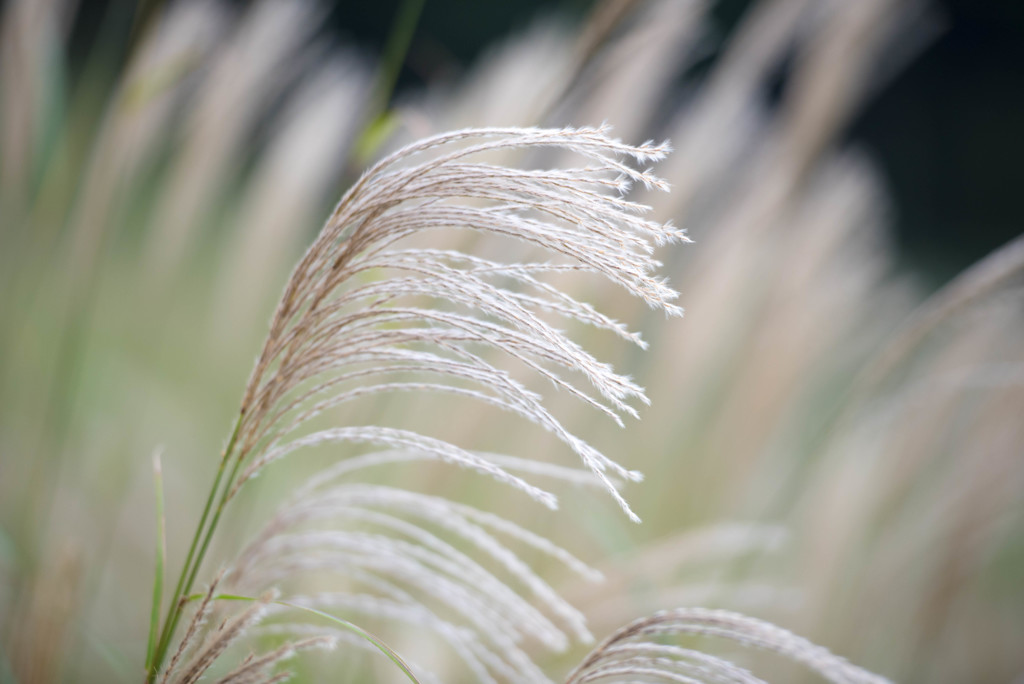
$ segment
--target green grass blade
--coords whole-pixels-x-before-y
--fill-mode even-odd
[[[360,167],[370,161],[374,153],[379,147],[394,131],[397,126],[397,118],[388,111],[388,106],[407,54],[426,0],[403,0],[399,8],[384,47],[374,80],[365,127],[353,147],[352,158]]]
[[[395,651],[379,638],[355,624],[319,610],[283,601],[272,601],[272,603],[316,615],[332,622],[349,632],[353,633],[369,642],[397,666],[413,684],[421,684],[404,661]],[[251,602],[260,600],[253,597],[230,594],[221,594],[214,597],[214,600],[246,601]],[[200,599],[203,594],[194,594],[188,597],[188,601]]]
[[[156,651],[147,668],[146,684],[152,684],[155,680],[157,672],[162,665],[181,614],[181,599],[189,593],[195,576],[201,564],[211,537],[219,519],[219,511],[214,517],[214,521],[207,530],[207,524],[217,493],[220,487],[227,463],[233,454],[241,425],[243,416],[239,415],[229,441],[222,454],[218,469],[180,574],[169,605],[169,613],[156,647]],[[199,550],[199,558],[195,557],[205,530],[205,542]],[[230,492],[230,481],[223,491]],[[240,461],[236,465],[236,472]]]
[[[154,497],[156,510],[157,528],[156,554],[149,637],[147,649],[146,666],[147,672],[152,664],[156,649],[159,628],[163,589],[166,551],[166,524],[163,493],[163,487],[162,468],[159,449],[153,456],[154,484]]]
[[[400,6],[386,42],[378,69],[373,97],[373,109],[371,113],[375,116],[386,110],[410,45],[423,8],[425,0],[404,0]]]
[[[320,616],[361,637],[373,645],[392,661],[406,676],[413,684],[419,684],[419,682],[408,666],[397,653],[381,640],[369,632],[350,622],[316,609],[301,606],[283,601],[275,601],[280,605],[286,606]]]

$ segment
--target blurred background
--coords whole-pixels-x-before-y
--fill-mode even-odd
[[[774,621],[873,671],[906,682],[1014,682],[1024,678],[1024,394],[1022,209],[1016,160],[1024,153],[1024,6],[1011,2],[860,0],[468,2],[118,1],[7,0],[0,33],[0,682],[137,681],[143,658],[153,560],[152,452],[164,453],[170,563],[180,562],[270,314],[288,273],[341,193],[370,161],[419,137],[466,125],[611,125],[625,141],[670,138],[676,152],[657,169],[674,187],[670,195],[634,194],[696,240],[659,255],[688,315],[678,322],[633,309],[620,293],[589,284],[578,294],[643,332],[652,349],[643,354],[586,331],[580,341],[646,386],[653,405],[622,431],[552,394],[552,409],[569,428],[649,480],[624,492],[646,523],[636,528],[599,495],[568,488],[560,515],[521,507],[498,487],[448,470],[401,470],[379,476],[489,508],[549,536],[606,573],[608,586],[584,588],[554,574],[599,638],[634,617],[675,605],[721,606]],[[414,398],[353,408],[362,419],[435,425],[461,444],[572,463],[549,439],[478,406],[465,407],[450,425]],[[317,466],[311,461],[261,479],[217,554],[229,559],[294,483]],[[302,665],[305,680],[400,681],[372,657],[339,651]],[[429,658],[424,635],[374,624],[399,651]],[[765,656],[743,663],[772,681],[802,681],[803,673]],[[537,656],[556,682],[585,649]],[[438,661],[443,681],[471,681],[456,662]]]
[[[1016,3],[996,0],[935,0],[889,63],[877,66],[881,73],[874,92],[855,113],[842,135],[844,140],[869,150],[891,198],[889,230],[893,231],[902,263],[936,285],[1020,233],[1024,212],[1017,198],[1015,162],[1024,152],[1024,88],[1024,9]],[[409,4],[411,35],[399,69],[394,96],[439,82],[457,81],[488,50],[538,21],[555,21],[578,26],[594,9],[596,0],[526,0],[514,3],[479,3],[462,0],[432,0]],[[400,0],[360,1],[325,3],[322,33],[371,55],[381,55],[404,6]],[[709,4],[702,54],[681,73],[664,95],[669,102],[685,97],[712,67],[753,0],[724,0]],[[133,13],[156,13],[162,2],[134,4],[125,0],[81,2],[71,35],[71,57],[86,55],[99,37],[99,27],[120,18],[126,25]],[[767,102],[777,103],[793,65],[784,57],[764,89]]]

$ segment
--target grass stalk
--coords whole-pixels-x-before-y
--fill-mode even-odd
[[[204,558],[224,505],[225,495],[222,496],[213,519],[207,524],[217,493],[220,489],[226,466],[234,451],[242,424],[243,415],[240,414],[221,458],[220,463],[192,541],[170,603],[169,613],[156,648],[146,664],[146,684],[154,682],[165,657],[185,603],[183,599],[190,592],[198,570]],[[225,493],[230,491],[230,478],[224,488]],[[237,463],[232,472],[232,479],[237,472],[238,467]],[[200,538],[204,541],[200,547]]]

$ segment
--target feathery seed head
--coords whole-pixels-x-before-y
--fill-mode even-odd
[[[631,146],[609,137],[607,127],[571,129],[501,128],[459,130],[417,142],[377,162],[342,198],[322,231],[294,271],[270,326],[270,333],[250,379],[242,405],[241,447],[235,456],[246,465],[235,491],[270,463],[306,445],[348,442],[412,451],[491,475],[553,508],[556,499],[488,458],[423,435],[377,426],[333,428],[295,439],[294,433],[317,414],[361,397],[384,392],[442,392],[473,397],[528,419],[552,433],[575,452],[634,520],[634,516],[610,477],[635,480],[639,478],[571,435],[547,412],[536,395],[490,363],[478,349],[502,353],[620,422],[619,413],[637,415],[629,400],[647,401],[642,388],[597,360],[539,314],[553,314],[602,328],[643,346],[641,339],[597,310],[540,281],[544,273],[572,271],[598,273],[653,306],[675,316],[682,311],[671,303],[678,295],[654,273],[653,246],[686,238],[677,228],[642,218],[648,208],[621,197],[630,182],[667,190],[663,181],[628,164],[660,161],[669,151],[668,143]],[[487,233],[519,241],[545,255],[543,262],[499,263],[451,251],[399,247],[398,241],[420,232],[453,228]],[[528,149],[560,147],[589,161],[586,167],[564,170],[520,170],[471,161],[484,152],[513,148]],[[437,376],[438,382],[396,382],[392,378],[403,371]],[[564,377],[563,372],[580,373],[596,392],[596,396]],[[356,389],[341,389],[356,376],[366,381]],[[424,308],[423,301],[445,302],[445,308]],[[472,389],[450,383],[453,378],[474,384]],[[362,367],[371,362],[384,362],[373,370]]]
[[[546,554],[591,581],[599,575],[552,542],[494,515],[431,495],[346,481],[349,474],[366,467],[421,459],[450,463],[494,478],[555,509],[556,496],[530,480],[542,477],[574,481],[587,471],[637,521],[617,485],[641,478],[572,434],[547,410],[542,399],[492,357],[502,356],[621,423],[620,414],[637,415],[632,402],[648,403],[642,388],[593,356],[552,323],[552,319],[583,323],[645,347],[625,326],[545,281],[546,276],[578,273],[599,275],[655,308],[677,316],[676,294],[655,272],[654,245],[686,239],[679,229],[643,218],[648,208],[622,196],[633,183],[666,191],[668,186],[650,172],[631,165],[656,162],[668,154],[668,144],[625,145],[602,128],[457,130],[410,145],[375,164],[348,190],[290,277],[244,394],[231,457],[234,470],[225,502],[268,465],[299,450],[320,445],[358,445],[378,450],[344,459],[311,479],[237,558],[228,581],[249,596],[308,572],[339,577],[336,591],[291,599],[289,605],[315,609],[334,607],[427,628],[448,643],[481,682],[547,682],[522,644],[531,641],[558,652],[571,640],[591,641],[584,619],[512,550],[516,545]],[[385,425],[346,425],[303,431],[313,419],[366,397],[398,392],[439,394],[467,398],[524,419],[553,435],[583,462],[584,471],[547,465],[509,456],[472,451],[430,435]],[[300,615],[264,600],[209,633],[189,664],[177,671],[184,649],[172,661],[173,681],[194,682],[228,645],[269,611],[301,629]],[[415,234],[450,229],[476,232],[518,242],[534,260],[502,262],[408,243]],[[576,169],[517,169],[480,162],[483,153],[515,148],[526,150],[559,147],[587,161]],[[224,682],[273,681],[272,666],[307,641],[291,641],[277,651],[245,660]],[[212,586],[196,616],[204,615],[214,594]]]
[[[679,608],[660,612],[637,620],[618,630],[592,651],[566,679],[566,684],[571,684],[610,679],[627,681],[646,676],[668,681],[761,682],[755,676],[723,659],[676,646],[660,644],[652,640],[660,637],[690,635],[720,637],[745,646],[775,652],[813,670],[834,684],[885,684],[888,680],[853,665],[828,650],[773,624],[730,611],[699,608]]]

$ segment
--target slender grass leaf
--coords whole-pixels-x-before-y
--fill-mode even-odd
[[[320,610],[295,604],[286,601],[276,600],[271,603],[316,615],[330,621],[344,629],[364,639],[370,643],[382,653],[403,672],[408,679],[415,684],[421,684],[404,660],[390,647],[383,640],[353,623]],[[254,597],[230,594],[218,594],[213,600],[242,601],[254,602],[260,600]],[[190,601],[202,598],[203,594],[193,594],[186,598]]]
[[[166,551],[166,524],[163,493],[163,481],[160,449],[153,454],[154,486],[154,498],[156,510],[157,530],[156,553],[149,636],[148,641],[146,662],[148,671],[152,663],[156,648],[159,628],[163,588]]]

